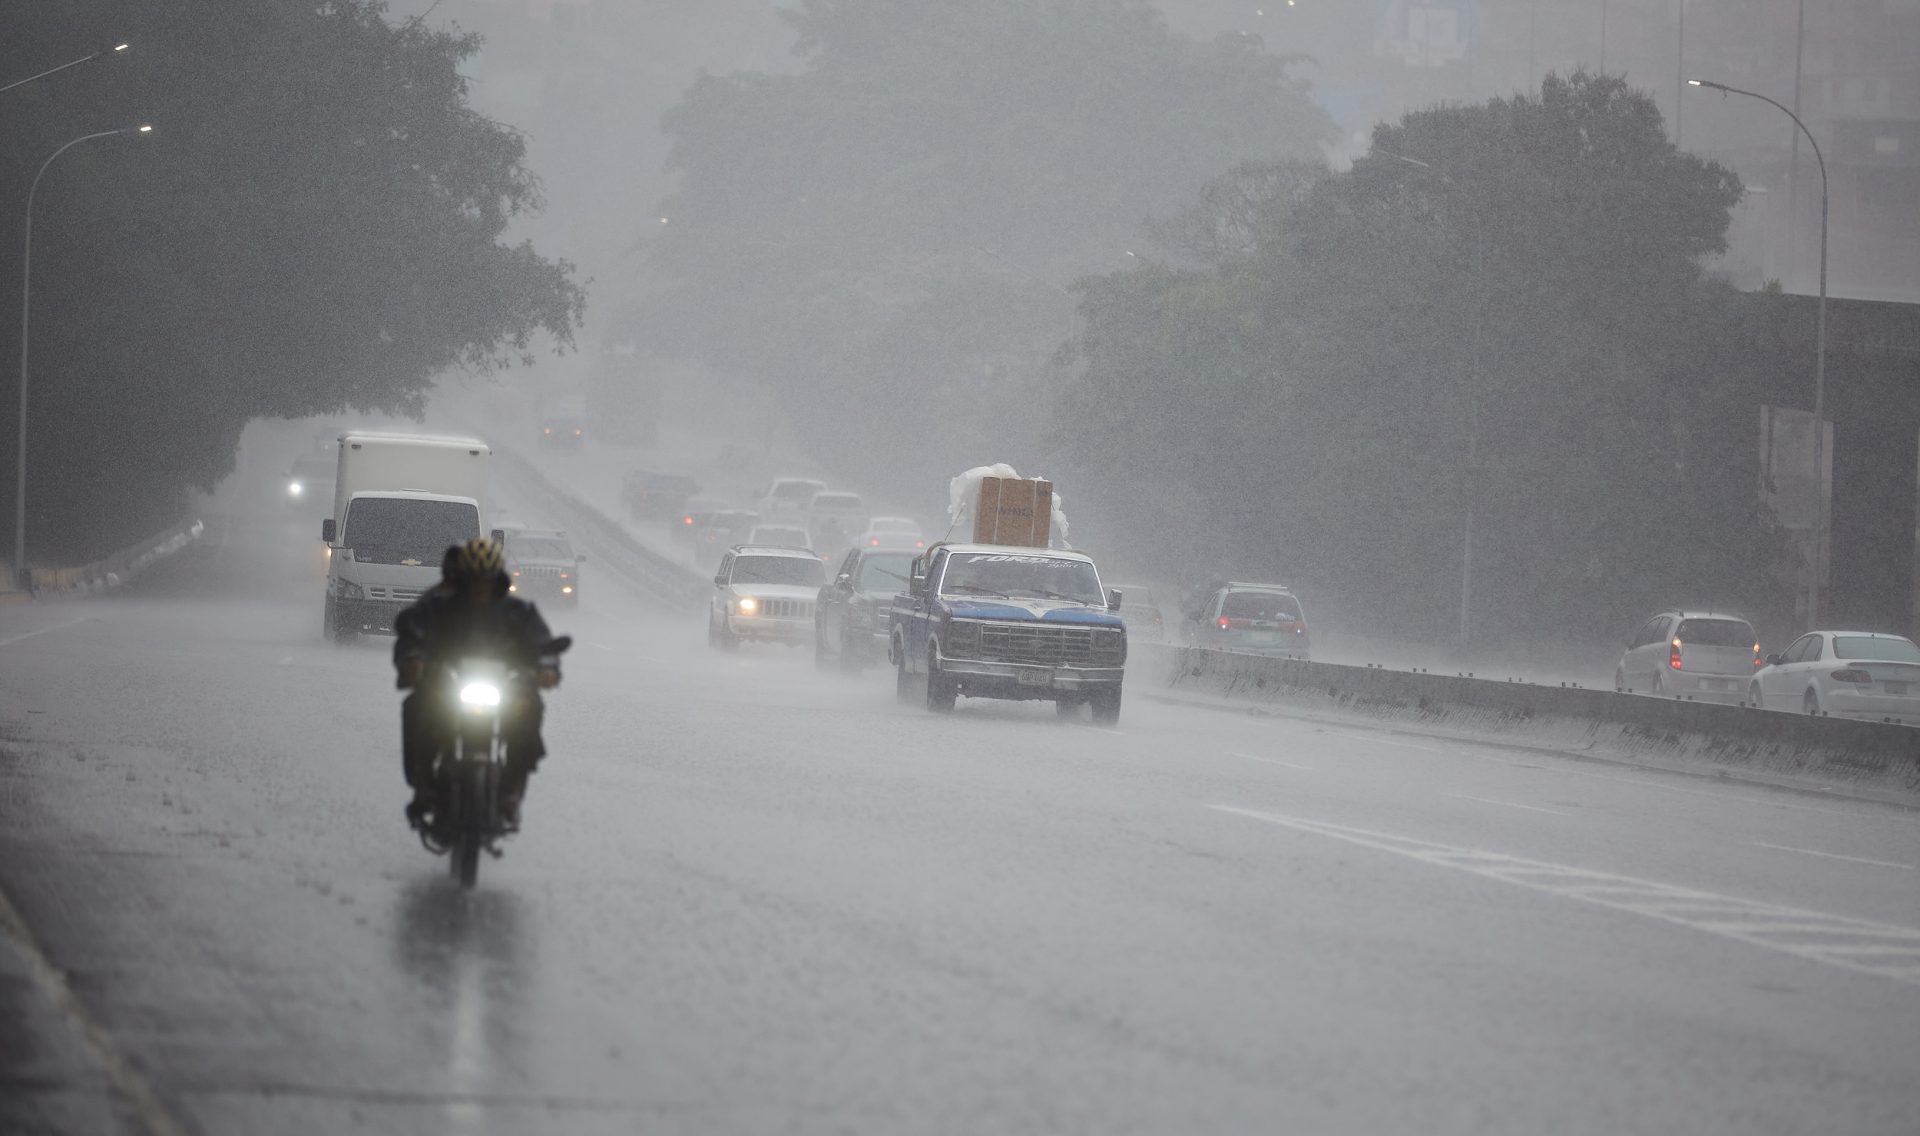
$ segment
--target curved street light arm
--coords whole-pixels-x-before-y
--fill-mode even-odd
[[[126,43],[121,43],[109,48],[104,48],[88,55],[28,77],[0,86],[1,93],[103,56],[121,53],[127,50],[130,45]]]

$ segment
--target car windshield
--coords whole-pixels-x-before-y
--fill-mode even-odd
[[[353,550],[356,561],[381,564],[417,563],[438,566],[448,546],[473,539],[480,530],[477,507],[471,503],[397,498],[361,498],[350,502],[341,544]]]
[[[816,482],[791,481],[779,483],[775,486],[771,495],[777,501],[805,502],[811,499],[813,495],[819,491],[820,485]]]
[[[942,584],[942,593],[954,595],[992,595],[1070,600],[1095,605],[1104,605],[1096,571],[1091,563],[1082,560],[1031,554],[1003,553],[955,553],[950,556]]]
[[[1752,627],[1742,620],[1694,618],[1682,620],[1674,637],[1685,645],[1752,648],[1757,639]]]
[[[570,561],[576,558],[574,552],[567,540],[553,538],[509,538],[507,548],[510,558],[517,560],[551,560]]]
[[[864,592],[898,592],[904,590],[909,581],[913,556],[904,553],[897,555],[876,555],[866,557],[861,564],[857,581],[857,590]]]
[[[1846,660],[1911,663],[1920,664],[1920,647],[1908,639],[1890,636],[1835,636],[1833,642],[1837,658]]]
[[[1273,592],[1242,591],[1228,593],[1223,599],[1221,617],[1240,620],[1280,622],[1296,622],[1301,619],[1298,604],[1292,596]]]
[[[786,556],[755,556],[745,555],[734,559],[730,582],[734,584],[751,584],[819,586],[824,582],[824,567],[820,561],[808,557]]]

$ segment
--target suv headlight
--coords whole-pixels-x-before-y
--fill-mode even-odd
[[[943,650],[948,654],[957,656],[977,652],[980,644],[980,625],[975,621],[949,621],[943,640]]]
[[[754,597],[739,597],[735,605],[737,614],[750,616],[758,614],[760,607],[758,599]]]

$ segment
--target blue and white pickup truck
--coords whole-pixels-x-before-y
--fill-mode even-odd
[[[1081,553],[1041,548],[970,544],[938,544],[916,559],[909,590],[896,596],[889,617],[889,660],[895,667],[900,701],[922,701],[934,712],[951,712],[958,697],[1054,701],[1063,716],[1089,704],[1095,722],[1111,725],[1119,719],[1128,637],[1119,612],[1121,595],[1103,590],[1093,559]]]

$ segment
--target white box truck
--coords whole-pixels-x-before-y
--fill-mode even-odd
[[[392,631],[395,615],[438,581],[445,548],[488,533],[486,507],[491,448],[478,439],[352,432],[340,435],[332,512],[323,522],[321,536],[329,549],[323,632],[329,640],[345,641],[364,631]]]

